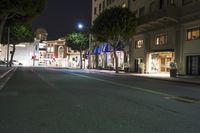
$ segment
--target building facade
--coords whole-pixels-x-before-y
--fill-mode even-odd
[[[91,37],[92,38],[91,41],[89,48],[91,52],[90,55],[90,67],[93,68],[114,69],[115,65],[114,57],[114,53],[112,52],[112,48],[110,47],[108,43],[100,43],[95,40]],[[130,0],[92,0],[92,20],[91,22],[93,23],[97,16],[106,9],[116,6],[128,7],[129,3]],[[124,67],[124,60],[126,55],[124,54],[124,50],[120,49],[118,49],[117,52],[118,59],[118,63],[119,69],[123,69]]]
[[[46,52],[45,61],[46,59],[46,65],[49,66],[65,67],[72,68],[79,68],[80,66],[80,52],[73,50],[65,44],[65,39],[62,39],[61,37],[61,39],[49,41],[44,41],[47,47],[45,48],[47,49]]]
[[[92,22],[103,9],[115,6],[118,2],[123,5],[123,3],[128,6],[131,11],[135,14],[138,19],[138,25],[136,30],[136,34],[132,38],[131,43],[131,47],[129,48],[130,64],[130,68],[132,72],[139,72],[141,63],[145,64],[145,73],[168,73],[170,69],[170,62],[174,62],[177,64],[178,72],[179,74],[188,75],[200,75],[200,10],[200,0],[130,0],[121,2],[117,0],[93,0],[92,9]],[[108,6],[107,1],[109,4]],[[89,46],[92,47],[92,45]]]
[[[132,42],[131,63],[131,68],[133,72],[138,72],[139,65],[142,61],[145,65],[146,73],[164,73],[169,72],[170,68],[170,62],[177,62],[178,74],[196,75],[200,75],[200,61],[199,57],[200,53],[199,45],[200,41],[199,35],[200,9],[199,10],[200,1],[194,0],[140,0],[131,1],[132,3],[130,8],[136,15],[139,19],[139,24],[137,28],[137,34],[133,37]]]

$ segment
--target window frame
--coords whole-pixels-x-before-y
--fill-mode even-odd
[[[159,34],[155,35],[155,45],[157,46],[161,45],[165,45],[168,44],[168,35],[165,33],[161,34]],[[164,39],[163,41],[161,40]]]
[[[135,41],[135,49],[140,49],[144,47],[144,40],[143,39],[139,39]]]
[[[200,39],[200,26],[195,27],[186,29],[186,40],[188,41]],[[194,37],[193,34],[195,32],[197,31],[198,35],[197,33],[197,37]]]

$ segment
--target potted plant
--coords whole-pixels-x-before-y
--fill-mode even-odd
[[[176,77],[177,75],[177,66],[175,62],[170,62],[169,66],[170,64],[170,77]]]
[[[130,65],[128,63],[124,63],[124,72],[129,72],[130,70]]]
[[[145,62],[144,64],[143,62],[139,64],[139,69],[140,73],[145,73]]]

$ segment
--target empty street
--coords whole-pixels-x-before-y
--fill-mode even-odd
[[[19,67],[16,70],[8,81],[0,91],[0,132],[3,133],[195,133],[199,132],[200,126],[200,87],[197,85],[150,79],[148,78],[143,78],[122,74],[117,74],[94,72],[87,70],[79,70],[61,69],[45,68]]]

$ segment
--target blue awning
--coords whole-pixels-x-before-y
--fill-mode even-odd
[[[102,48],[102,52],[109,52],[109,44],[108,43],[104,43]]]
[[[93,50],[94,55],[95,54],[99,54],[100,52],[99,47],[97,45]]]

